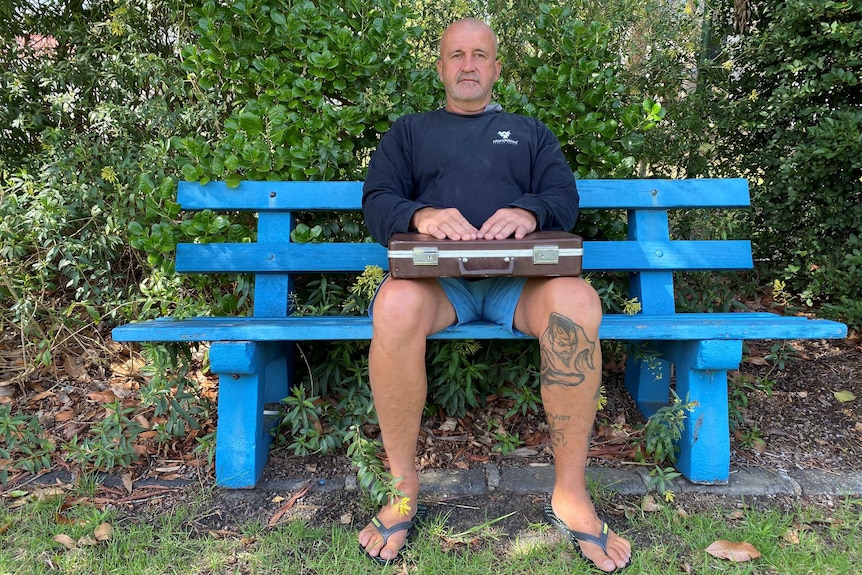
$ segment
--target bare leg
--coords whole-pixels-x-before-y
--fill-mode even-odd
[[[385,450],[393,477],[400,478],[396,486],[409,498],[409,515],[400,515],[393,500],[379,511],[378,518],[387,527],[411,519],[415,513],[420,481],[415,466],[416,447],[427,390],[425,358],[427,336],[455,323],[455,312],[437,280],[398,280],[388,279],[381,288],[374,302],[373,319],[373,337],[369,354],[369,377]],[[359,542],[370,555],[386,560],[392,560],[403,546],[406,535],[405,531],[394,534],[384,548],[378,530],[369,524],[359,534]]]
[[[531,279],[526,285],[515,313],[515,328],[538,337],[542,359],[542,396],[555,452],[555,486],[551,501],[555,514],[573,530],[599,535],[601,524],[587,490],[585,473],[591,432],[594,424],[601,381],[602,359],[597,330],[601,321],[601,308],[597,294],[586,282],[578,278]],[[581,550],[600,570],[609,571],[625,566],[630,560],[632,550],[628,541],[610,531],[606,554],[594,543],[581,543]]]

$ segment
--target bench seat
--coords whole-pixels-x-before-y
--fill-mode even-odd
[[[818,339],[841,338],[847,334],[843,324],[827,320],[812,319],[762,312],[740,313],[680,313],[663,316],[623,315],[605,315],[600,328],[600,338],[618,340],[741,340],[764,339]],[[114,341],[191,342],[224,341],[300,341],[323,340],[371,340],[371,319],[363,316],[292,316],[283,318],[240,317],[202,317],[182,319],[165,318],[126,325],[113,330]],[[474,322],[450,328],[429,337],[432,339],[528,339],[524,334],[515,334],[501,326],[485,322]]]

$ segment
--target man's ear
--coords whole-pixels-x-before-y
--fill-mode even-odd
[[[436,62],[436,66],[438,75],[438,79],[440,79],[442,83],[442,62],[439,58]]]

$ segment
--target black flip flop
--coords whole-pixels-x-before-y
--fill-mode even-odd
[[[603,519],[600,534],[596,535],[572,530],[555,514],[550,503],[544,505],[544,514],[550,524],[558,529],[572,544],[579,552],[583,558],[595,566],[595,563],[584,554],[580,546],[580,542],[587,542],[597,545],[607,556],[607,543],[609,535],[609,527]],[[610,572],[616,572],[626,568],[631,564],[630,562],[623,567],[615,569]]]
[[[405,547],[407,542],[415,532],[415,524],[425,519],[427,515],[427,510],[426,506],[418,503],[415,515],[412,520],[401,522],[388,527],[384,526],[377,515],[371,519],[371,523],[382,537],[383,542],[381,549],[386,547],[389,538],[396,533],[405,530],[407,531],[407,536],[405,540]],[[398,564],[402,561],[400,550],[394,558],[387,560],[377,556],[372,556],[360,544],[360,547],[368,558],[382,566]]]

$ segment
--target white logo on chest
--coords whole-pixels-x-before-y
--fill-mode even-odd
[[[510,139],[511,131],[507,130],[502,130],[497,132],[501,139],[495,139],[491,142],[496,145],[501,144],[518,145],[518,140],[514,140]]]

